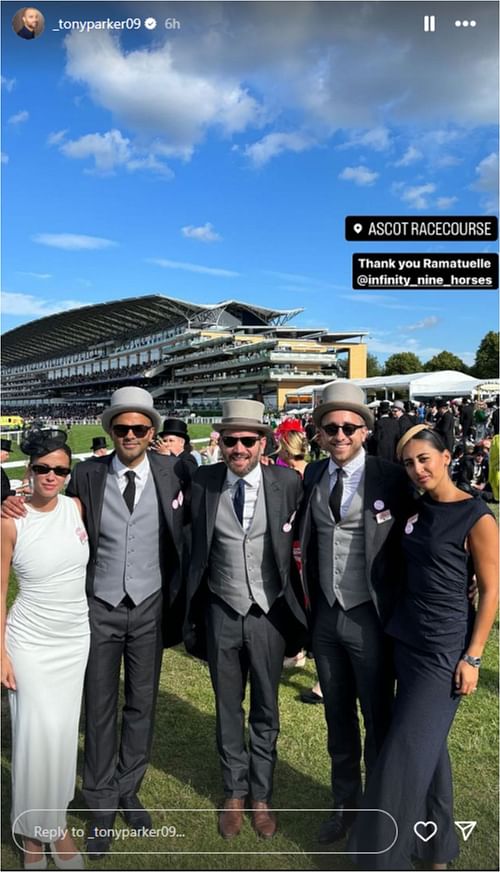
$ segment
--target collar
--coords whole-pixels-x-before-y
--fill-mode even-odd
[[[343,467],[339,467],[331,457],[329,461],[328,468],[329,475],[333,475],[339,468],[342,468],[346,476],[349,477],[357,470],[365,466],[366,456],[365,450],[361,448],[357,455]]]
[[[262,478],[261,464],[259,462],[256,467],[246,476],[242,477],[245,482],[251,487],[256,488],[260,485]],[[235,474],[228,467],[227,471],[226,482],[228,486],[232,486],[241,478]]]
[[[145,481],[149,473],[149,462],[146,455],[142,462],[132,470],[140,480],[144,480]],[[123,464],[116,454],[113,457],[112,463],[113,471],[120,477],[124,476],[131,469]]]

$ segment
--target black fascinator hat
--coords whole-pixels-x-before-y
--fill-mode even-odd
[[[67,435],[65,431],[55,428],[43,428],[35,424],[23,432],[20,444],[21,451],[28,456],[32,460],[54,451],[62,449],[71,460],[71,451],[69,447],[66,443]]]

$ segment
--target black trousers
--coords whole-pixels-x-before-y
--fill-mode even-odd
[[[446,740],[460,701],[454,687],[454,673],[462,649],[445,653],[423,651],[395,641],[395,658],[398,686],[391,728],[378,760],[363,803],[366,808],[379,808],[390,814],[398,825],[398,835],[393,848],[386,850],[394,840],[395,826],[388,816],[367,812],[359,815],[352,830],[348,845],[348,850],[369,852],[367,856],[355,858],[362,869],[395,870],[412,870],[412,856],[435,863],[448,863],[457,856],[459,849],[454,825],[452,775]],[[435,822],[437,829],[434,836],[426,843],[416,837],[413,829],[417,821]]]
[[[117,810],[121,797],[137,793],[139,789],[149,761],[162,656],[162,592],[158,591],[136,606],[127,599],[114,608],[97,598],[89,598],[89,611],[91,634],[91,644],[85,682],[85,711],[86,715],[83,793],[89,808]],[[122,712],[121,733],[118,737],[118,699],[122,659],[124,666],[124,682],[125,702]],[[102,815],[95,813],[106,824],[104,810]]]
[[[276,600],[267,616],[258,606],[254,606],[244,618],[218,597],[211,595],[207,611],[207,641],[208,659],[216,706],[216,741],[221,764],[225,798],[243,798],[250,794],[253,800],[271,802],[273,777],[276,760],[276,745],[279,729],[278,690],[285,648],[281,615],[286,606],[281,598]],[[248,721],[248,748],[245,740],[245,726],[243,704],[248,676],[250,684],[250,707]]]
[[[361,766],[361,739],[356,700],[359,699],[365,727],[364,762],[368,780],[389,727],[394,690],[394,673],[390,640],[383,632],[379,618],[371,600],[345,612],[337,602],[331,608],[325,597],[320,593],[313,626],[312,647],[324,700],[328,734],[328,749],[332,763],[332,790],[334,805],[358,806],[362,795]]]

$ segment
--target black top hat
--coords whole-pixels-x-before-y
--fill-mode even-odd
[[[106,438],[101,436],[97,436],[92,439],[92,451],[95,451],[102,448],[107,448]]]
[[[162,437],[168,435],[175,435],[184,438],[186,442],[189,442],[189,435],[186,423],[181,419],[173,417],[164,420],[162,429],[158,436]]]
[[[379,407],[379,413],[381,414],[385,414],[389,412],[391,408],[391,406],[390,402],[386,401],[381,401]]]
[[[10,452],[11,450],[11,444],[12,446],[11,440],[1,438],[1,450],[4,451]]]

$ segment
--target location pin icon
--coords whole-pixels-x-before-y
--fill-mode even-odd
[[[355,233],[359,234],[363,229],[363,225],[359,223],[357,223],[353,225],[353,229]]]

